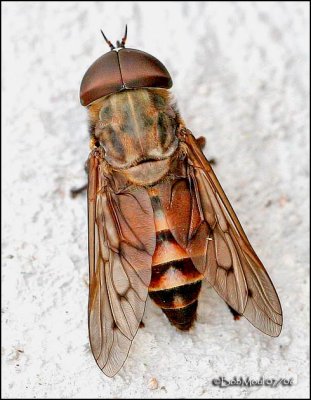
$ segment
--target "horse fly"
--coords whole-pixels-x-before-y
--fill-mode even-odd
[[[282,325],[282,313],[278,296],[264,267],[254,251],[211,166],[203,154],[201,138],[196,139],[185,125],[171,96],[172,79],[164,65],[152,55],[136,49],[125,48],[127,29],[123,38],[115,46],[103,35],[111,50],[96,60],[86,72],[81,83],[80,96],[81,104],[88,108],[91,150],[87,163],[88,179],[89,281],[89,335],[92,352],[99,367],[107,376],[112,377],[120,370],[126,359],[132,342],[141,323],[148,294],[162,310],[172,325],[183,331],[188,331],[194,324],[202,281],[207,280],[228,305],[236,319],[243,315],[254,326],[267,335],[279,336]]]

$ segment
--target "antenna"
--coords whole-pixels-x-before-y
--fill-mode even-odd
[[[107,39],[107,38],[101,29],[101,32],[106,42],[109,46],[111,50],[115,49],[115,47],[111,42],[111,41]]]
[[[123,48],[125,47],[125,43],[127,38],[127,26],[126,24],[125,31],[123,38],[122,39],[120,43],[119,39],[116,43],[116,45],[119,49],[119,47]]]
[[[113,45],[111,41],[107,39],[107,38],[101,29],[101,32],[106,42],[109,46],[111,50],[113,50],[117,47],[118,48],[123,48],[125,47],[125,43],[127,38],[127,23],[125,27],[125,32],[123,37],[122,38],[121,42],[118,40],[117,39],[116,46],[116,47]]]
[[[125,47],[125,43],[127,38],[127,25],[126,23],[125,31],[124,35],[121,41],[121,47],[125,48],[123,47]]]

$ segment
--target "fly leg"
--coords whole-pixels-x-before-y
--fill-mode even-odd
[[[202,150],[203,150],[206,144],[206,140],[205,137],[201,136],[200,137],[196,139],[197,143],[201,149]]]
[[[85,184],[78,188],[73,188],[70,190],[70,194],[72,198],[74,198],[82,193],[87,190],[88,184],[87,182],[86,184]],[[88,173],[88,161],[86,161],[85,164],[84,169],[87,175]]]
[[[78,188],[73,188],[70,190],[70,194],[72,198],[74,198],[85,191],[87,188],[88,184],[87,183],[82,186]]]
[[[204,149],[206,145],[206,141],[205,137],[201,136],[200,137],[196,139],[197,143],[201,150],[203,150]],[[216,165],[216,160],[213,158],[212,158],[208,160],[211,165]]]
[[[234,310],[231,306],[228,305],[229,309],[232,314],[235,321],[239,320],[241,316],[241,314],[240,314]]]

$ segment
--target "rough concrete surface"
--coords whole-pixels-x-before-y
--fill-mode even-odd
[[[2,395],[6,398],[265,398],[307,398],[309,391],[308,296],[309,282],[309,203],[308,196],[309,112],[309,2],[2,2],[3,107],[2,264],[2,367]],[[129,26],[128,46],[147,51],[157,57],[166,65],[174,80],[173,90],[186,123],[195,135],[204,135],[207,140],[206,156],[217,159],[215,170],[253,245],[266,267],[278,291],[284,311],[284,328],[279,338],[270,338],[260,333],[245,320],[235,322],[224,303],[211,288],[205,287],[201,293],[197,324],[190,333],[181,333],[172,328],[161,311],[148,301],[144,318],[145,328],[139,330],[124,368],[113,380],[105,377],[96,366],[88,345],[87,312],[88,279],[86,197],[70,198],[69,189],[86,181],[83,166],[88,154],[88,138],[86,112],[79,104],[79,85],[85,70],[98,57],[109,50],[99,32],[101,27],[113,41],[121,37],[126,22]],[[293,385],[273,388],[265,386],[218,388],[211,380],[220,376],[277,379],[293,379]]]

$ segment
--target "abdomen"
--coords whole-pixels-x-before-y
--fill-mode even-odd
[[[150,194],[154,213],[156,231],[156,247],[152,261],[152,275],[149,290],[149,295],[154,302],[159,306],[173,325],[182,330],[188,330],[192,325],[195,320],[199,294],[203,277],[196,269],[185,251],[178,245],[170,231],[166,222],[164,213],[162,209],[161,200],[156,191],[152,190]]]

